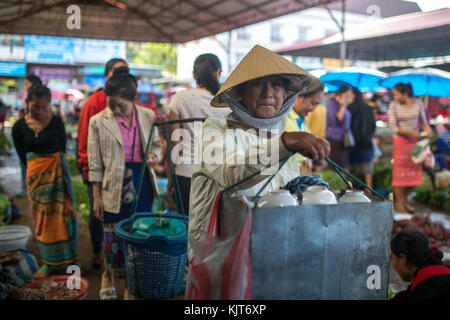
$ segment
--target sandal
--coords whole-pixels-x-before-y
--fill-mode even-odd
[[[42,265],[38,271],[33,275],[33,279],[37,280],[40,279],[48,277],[51,274],[52,270],[50,267],[44,264],[45,265]]]
[[[103,260],[101,256],[101,254],[94,254],[94,255],[91,261],[91,266],[92,264],[93,269],[99,269],[101,268],[103,264]]]
[[[124,296],[123,300],[135,300],[136,298],[130,293],[128,289],[125,289],[124,294]]]
[[[115,300],[117,299],[117,295],[116,288],[112,287],[109,288],[101,289],[99,294],[100,296],[100,300]]]

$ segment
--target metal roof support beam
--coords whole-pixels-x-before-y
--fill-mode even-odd
[[[207,12],[212,15],[219,19],[219,20],[224,18],[208,10],[224,1],[220,0],[212,3],[205,7],[200,7],[190,1],[180,0],[166,7],[160,7],[161,10],[157,14],[153,14],[146,17],[150,20],[153,18],[159,17],[164,11],[168,9],[172,9],[177,6],[181,4],[182,2],[186,2],[198,9],[197,13],[202,11]],[[182,20],[186,20],[190,22],[195,25],[196,21],[189,18],[193,15],[187,14],[182,15],[178,14],[174,19],[168,22],[171,26],[176,32],[186,32],[186,30],[175,26],[177,21]],[[225,19],[225,23],[232,25],[233,24]],[[175,42],[173,38],[171,38],[170,41]]]
[[[185,2],[196,8],[198,10],[197,12],[205,11],[214,16],[217,18],[222,18],[219,15],[209,10],[210,7],[204,8],[203,8],[194,1],[188,0],[183,1]],[[184,19],[186,19],[186,15]]]
[[[341,68],[345,67],[344,66],[345,61],[346,57],[346,51],[345,32],[345,21],[346,9],[345,4],[346,6],[346,0],[341,0],[342,7],[342,23],[339,23],[339,22],[327,5],[327,3],[323,0],[321,0],[322,5],[326,8],[330,16],[337,26],[340,31],[342,39],[341,42],[340,48],[340,52]]]
[[[211,20],[195,25],[193,28],[186,30],[187,32],[191,31],[196,28],[200,28],[208,25],[216,21],[212,20]],[[226,20],[234,16],[247,12],[247,10],[248,8],[241,10],[232,14],[226,15],[221,18]],[[259,5],[251,7],[256,10],[257,9],[273,2],[274,1],[270,0],[259,4]],[[213,5],[216,5],[222,2],[223,1],[218,1],[218,2]]]
[[[258,12],[263,16],[267,18],[269,18],[269,17],[266,11],[265,11],[261,9],[257,6],[250,5],[249,3],[244,0],[241,0],[240,2],[246,5],[247,9],[253,9],[257,12]]]
[[[38,13],[58,7],[64,6],[72,3],[74,1],[72,0],[61,0],[61,1],[48,5],[42,5],[39,7],[35,8],[33,4],[32,8],[23,13],[21,16],[17,16],[13,18],[6,20],[2,21],[5,25],[8,24],[16,22],[17,20],[25,18]]]
[[[219,19],[224,19],[221,16],[209,10],[209,8],[205,9],[200,6],[194,2],[190,0],[185,0],[185,2],[186,2],[193,6],[198,10],[197,12],[201,11],[205,11]],[[195,20],[191,20],[184,18],[189,21],[190,21],[195,24],[196,21]],[[226,19],[225,18],[225,23],[230,24],[232,23]],[[242,3],[246,4],[245,3],[243,0],[241,0],[241,4]]]
[[[3,9],[8,8],[12,6],[17,5],[17,2],[13,0],[3,0],[0,4],[0,9]],[[20,4],[21,7],[26,1],[27,0],[22,0]],[[31,1],[28,1],[28,4],[32,4],[35,2]]]
[[[145,14],[139,9],[141,8],[137,8],[129,6],[128,5],[127,10],[128,10],[142,18],[147,24],[157,31],[163,36],[167,38],[168,41],[173,42],[174,42],[174,38],[169,34],[164,32],[162,28],[158,26]]]
[[[185,0],[179,0],[174,3],[170,3],[169,1],[169,5],[165,6],[158,6],[159,10],[160,9],[158,13],[149,15],[148,18],[150,19],[159,17],[164,12],[169,9],[172,9],[177,6]]]
[[[221,0],[217,1],[215,1],[210,4],[207,6],[202,8],[200,11],[204,11],[210,13],[210,14],[212,13],[208,10],[211,8],[212,8],[217,5],[223,3],[223,1]],[[181,19],[186,19],[191,16],[187,14],[183,15],[179,15],[171,22],[174,22]],[[221,19],[228,19],[228,17],[221,17]],[[190,29],[186,31],[189,31],[193,29]],[[215,15],[217,19],[217,17],[219,16]],[[207,22],[210,23],[211,21]]]
[[[132,13],[132,11],[130,10],[126,10],[125,8],[126,13],[122,20],[122,25],[119,32],[119,36],[121,36],[125,30],[125,27],[128,22],[129,18]],[[140,7],[141,7],[145,1],[146,0],[141,0],[141,3],[137,6]]]

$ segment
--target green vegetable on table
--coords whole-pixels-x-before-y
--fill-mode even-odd
[[[4,149],[12,147],[11,146],[10,142],[8,141],[7,137],[4,133],[0,132],[0,149]]]
[[[72,184],[74,192],[75,200],[75,205],[76,211],[80,213],[81,216],[83,221],[87,223],[88,221],[90,208],[88,194],[87,186],[86,186],[81,178],[82,177],[72,177]]]
[[[6,213],[10,206],[11,206],[11,202],[5,197],[6,196],[0,195],[0,226],[4,226],[5,224]]]
[[[78,169],[77,164],[76,156],[71,154],[67,154],[66,153],[65,158],[67,162],[72,176],[79,175],[80,173]]]
[[[412,150],[411,151],[411,156],[413,157],[417,157],[429,146],[430,146],[435,143],[438,137],[438,135],[435,135],[430,138],[421,140],[413,146]]]
[[[389,285],[388,290],[388,299],[390,300],[394,298],[397,292],[391,287]]]

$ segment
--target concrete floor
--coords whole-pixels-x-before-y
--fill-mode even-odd
[[[89,231],[86,223],[84,223],[79,217],[79,225],[78,262],[81,266],[82,277],[86,279],[89,283],[88,294],[86,298],[88,300],[99,300],[99,293],[101,282],[101,278],[102,270],[93,269],[90,262],[91,260],[91,247]],[[33,251],[33,253],[36,257],[37,261],[40,261],[39,251],[34,240],[34,224],[31,217],[28,199],[22,196],[23,197],[15,197],[14,202],[18,207],[22,215],[19,219],[14,220],[13,224],[29,226],[33,233],[30,237],[28,244]],[[122,299],[125,286],[125,279],[119,279],[116,283],[117,294],[119,299]],[[173,299],[184,299],[183,294],[175,297]],[[64,274],[65,270],[61,270],[59,273]]]
[[[13,224],[28,225],[33,232],[28,244],[32,249],[35,256],[40,261],[39,251],[34,240],[34,224],[31,217],[28,199],[24,196],[14,196],[21,192],[21,178],[19,160],[14,150],[11,150],[11,156],[0,156],[0,181],[4,188],[7,195],[13,198],[21,213],[21,217],[13,221]],[[82,277],[89,281],[89,286],[87,300],[99,300],[99,294],[102,270],[96,270],[91,267],[91,246],[88,226],[79,217],[79,236],[78,249],[79,263],[82,267]],[[416,204],[417,215],[422,215],[430,213],[432,221],[441,222],[450,230],[450,213],[444,212],[438,212]],[[402,281],[395,271],[391,267],[389,279],[390,279],[390,286],[396,291],[405,290],[408,284]],[[125,281],[122,279],[116,283],[119,299],[122,299],[125,285]],[[445,247],[440,249],[445,253],[444,259],[450,259],[450,248]],[[180,295],[173,298],[179,300],[184,299],[184,295]]]

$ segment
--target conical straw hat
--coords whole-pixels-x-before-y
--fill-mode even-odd
[[[312,84],[314,88],[323,83],[321,81],[309,73],[280,55],[256,44],[251,50],[242,60],[230,75],[212,100],[211,105],[215,107],[226,107],[228,106],[221,96],[222,93],[227,92],[234,100],[239,101],[240,97],[238,86],[248,81],[259,78],[272,75],[280,75],[289,80],[289,84],[287,90],[290,92],[302,91],[302,94],[310,91]]]

